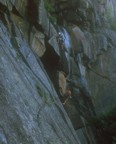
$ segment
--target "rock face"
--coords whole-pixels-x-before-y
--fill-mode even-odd
[[[52,83],[47,74],[38,56],[42,56],[45,50],[44,41],[45,43],[44,35],[38,30],[33,26],[34,28],[29,27],[29,22],[25,21],[25,18],[20,17],[15,11],[10,11],[4,3],[4,6],[7,11],[1,11],[0,32],[0,143],[9,144],[28,144],[26,143],[35,144],[52,144],[56,143],[57,144],[80,143],[70,121],[59,100]],[[19,4],[23,4],[21,0]],[[33,50],[36,55],[34,57]],[[3,7],[2,3],[0,7]],[[9,3],[7,0],[7,4]]]
[[[0,143],[9,144],[92,144],[100,143],[97,139],[96,130],[88,124],[90,118],[108,110],[116,103],[116,73],[115,63],[116,59],[115,53],[116,43],[115,45],[116,37],[115,17],[116,15],[115,0],[87,0],[89,1],[83,0],[36,0],[33,1],[29,0],[6,0],[4,1],[0,0]]]

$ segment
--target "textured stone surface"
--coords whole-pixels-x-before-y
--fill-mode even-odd
[[[35,33],[31,35],[33,36],[31,36],[33,40],[32,40],[31,44],[32,42],[32,49],[34,52],[38,57],[42,57],[45,52],[46,48],[45,47],[44,39],[45,37],[42,33],[38,32],[35,30],[36,31],[32,33]]]
[[[93,127],[88,127],[88,120],[95,115],[106,111],[115,105],[116,99],[116,73],[115,63],[116,59],[115,53],[116,47],[116,31],[115,20],[116,13],[115,0],[77,0],[67,0],[45,1],[46,6],[45,8],[43,0],[9,0],[0,0],[0,82],[0,143],[19,144],[39,144],[87,144],[85,143],[93,144],[97,143]],[[63,92],[63,101],[58,100],[60,96],[59,85],[61,85]],[[72,96],[67,100],[66,93],[67,88],[69,88]],[[63,71],[64,77],[57,77],[57,71]],[[61,102],[68,101],[64,105],[64,109]]]
[[[32,144],[58,143],[56,144],[63,143],[61,144],[68,143],[73,143],[77,144],[78,140],[69,120],[61,105],[56,93],[49,79],[45,73],[45,71],[41,64],[38,63],[33,54],[21,35],[17,37],[18,28],[15,37],[15,44],[17,45],[12,45],[10,36],[7,30],[0,21],[1,28],[0,26],[0,34],[1,32],[0,41],[0,88],[0,137],[2,142],[12,144],[20,143],[24,144],[28,143]]]

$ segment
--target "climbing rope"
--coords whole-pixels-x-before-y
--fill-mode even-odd
[[[94,73],[100,77],[102,77],[102,78],[107,80],[111,82],[112,84],[116,85],[116,82],[112,81],[109,77],[101,74],[97,72],[89,66],[88,65],[89,70],[90,70]]]

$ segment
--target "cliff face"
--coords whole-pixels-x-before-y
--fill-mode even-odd
[[[97,142],[95,128],[88,126],[88,120],[94,116],[109,109],[116,101],[116,88],[115,90],[116,83],[115,50],[116,32],[115,21],[116,11],[115,7],[116,3],[115,0],[104,0],[100,1],[96,0],[78,0],[55,0],[33,0],[35,1],[27,0],[6,0],[4,1],[0,0],[0,143],[11,144],[72,144],[96,144]]]
[[[0,18],[1,16],[0,25],[0,143],[9,144],[28,144],[26,143],[35,144],[40,144],[63,143],[73,143],[77,144],[79,141],[76,135],[69,119],[61,104],[52,84],[38,56],[42,56],[46,48],[45,49],[44,38],[44,34],[39,30],[39,25],[37,22],[38,19],[34,19],[34,15],[38,14],[33,12],[35,11],[34,6],[36,6],[34,2],[32,5],[33,11],[30,11],[30,20],[27,15],[27,11],[31,10],[29,8],[29,4],[31,8],[31,3],[28,4],[26,1],[11,1],[13,2],[5,1],[0,3]],[[32,50],[37,54],[35,58]],[[39,10],[39,5],[37,7]]]

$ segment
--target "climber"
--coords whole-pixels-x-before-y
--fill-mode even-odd
[[[57,40],[59,47],[59,52],[60,56],[59,63],[59,70],[64,72],[66,75],[67,76],[69,72],[69,65],[67,57],[67,51],[65,47],[65,41],[63,33],[59,32],[56,37],[57,39]]]
[[[68,100],[72,98],[72,93],[70,89],[71,88],[67,88],[65,92],[65,95],[64,95],[66,99],[65,100],[63,103],[64,106],[68,101]]]
[[[59,43],[62,49],[64,45],[64,39],[65,41],[63,34],[60,32],[59,32],[57,37],[58,45]]]

